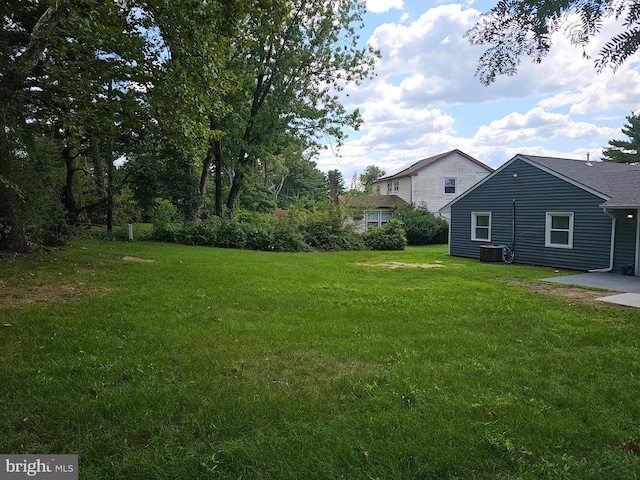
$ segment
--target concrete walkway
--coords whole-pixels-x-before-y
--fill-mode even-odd
[[[598,272],[542,279],[542,281],[567,285],[571,285],[608,290],[614,292],[624,292],[624,293],[613,295],[605,295],[603,291],[603,297],[595,300],[633,307],[640,308],[640,277],[626,276],[610,273]]]

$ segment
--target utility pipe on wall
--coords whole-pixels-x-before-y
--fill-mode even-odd
[[[617,221],[616,217],[609,212],[605,207],[603,212],[608,215],[612,220],[611,234],[610,257],[610,264],[608,268],[598,269],[589,270],[589,273],[610,272],[613,270],[614,266],[615,239],[616,231],[616,221]]]
[[[516,199],[513,199],[512,202],[512,249],[515,253],[516,232]]]

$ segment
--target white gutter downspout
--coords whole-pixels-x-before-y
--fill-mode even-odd
[[[640,209],[636,209],[636,257],[634,269],[634,275],[637,276],[639,271],[640,241],[640,219],[638,219],[638,215],[640,215]]]
[[[589,273],[610,272],[613,270],[614,266],[615,237],[616,231],[616,217],[609,213],[605,207],[603,210],[605,214],[607,214],[612,220],[611,236],[610,255],[610,264],[608,268],[588,270]]]

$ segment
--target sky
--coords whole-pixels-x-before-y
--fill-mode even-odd
[[[343,103],[348,109],[359,108],[364,121],[359,131],[348,131],[348,138],[340,149],[332,143],[316,160],[321,171],[340,170],[348,188],[354,175],[362,173],[368,165],[376,165],[388,174],[419,160],[457,148],[495,169],[519,153],[581,159],[600,160],[602,148],[613,138],[626,139],[621,130],[630,114],[640,113],[640,59],[637,55],[615,72],[609,69],[597,74],[593,62],[602,44],[620,27],[613,22],[604,24],[601,34],[586,49],[593,59],[585,59],[581,48],[573,47],[561,33],[554,37],[552,50],[539,65],[524,57],[516,76],[500,77],[490,86],[483,86],[475,75],[478,59],[484,51],[483,47],[470,45],[464,35],[475,24],[481,13],[485,13],[493,6],[493,2],[482,0],[459,3],[452,0],[366,0],[368,11],[361,37],[382,53],[375,67],[376,77],[357,86],[351,85],[341,93]]]

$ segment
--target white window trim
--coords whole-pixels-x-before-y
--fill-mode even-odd
[[[443,195],[449,196],[453,196],[457,195],[458,191],[458,178],[453,176],[449,176],[447,177],[443,177],[442,185],[442,189]],[[448,179],[454,179],[455,181],[455,191],[452,193],[447,193],[446,190],[446,183]]]
[[[386,224],[393,216],[393,212],[386,210],[368,210],[364,212],[365,230],[367,230],[370,228],[379,228]],[[377,223],[375,227],[370,227],[369,224],[368,214],[377,214]],[[387,221],[382,221],[382,213],[391,213],[391,217],[388,218]],[[375,222],[370,222],[373,223]]]
[[[556,248],[573,249],[574,224],[574,212],[546,212],[545,233],[545,247],[552,248]],[[568,244],[555,244],[551,242],[552,224],[552,218],[555,216],[569,216]],[[557,229],[557,231],[567,231],[563,229],[563,230]]]
[[[492,212],[471,212],[471,241],[491,242]],[[476,238],[477,220],[477,216],[489,216],[488,234],[488,238]],[[488,228],[486,227],[479,227],[482,228]]]
[[[395,180],[393,183],[393,192],[399,192],[400,188],[400,184],[399,180]]]

